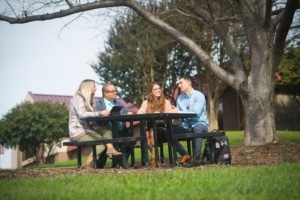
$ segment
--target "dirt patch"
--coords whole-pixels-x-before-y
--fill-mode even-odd
[[[232,155],[233,159],[232,161],[232,165],[242,166],[265,165],[271,165],[278,164],[284,162],[292,163],[293,162],[300,162],[300,144],[281,142],[276,143],[272,143],[261,146],[246,146],[242,145],[237,147],[232,148]]]
[[[273,143],[267,144],[263,146],[245,146],[243,145],[231,148],[232,158],[232,166],[246,166],[269,165],[275,165],[284,162],[292,163],[293,162],[300,162],[300,144],[281,142],[277,143]],[[34,169],[6,170],[0,170],[0,179],[30,178],[39,177],[56,177],[62,175],[70,175],[79,176],[85,174],[113,174],[118,173],[122,174],[133,173],[154,173],[160,171],[171,171],[175,168],[169,167],[167,163],[161,167],[157,168],[145,167],[140,167],[141,166],[138,162],[137,165],[139,167],[128,168],[121,168],[119,169],[111,168],[108,166],[104,169],[90,169],[82,170],[78,171],[76,167],[64,168],[56,168]],[[215,167],[216,165],[192,165],[188,167],[183,167],[184,170],[193,170],[201,168]]]

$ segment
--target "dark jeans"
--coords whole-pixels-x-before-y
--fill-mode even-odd
[[[158,144],[162,144],[168,141],[167,138],[167,132],[165,127],[156,127],[157,138],[157,142]]]
[[[156,125],[156,130],[157,142],[158,144],[162,144],[168,141],[167,139],[167,135],[165,134],[167,134],[166,125],[164,120],[157,120],[155,121]],[[148,131],[153,128],[153,124],[151,122],[147,122]]]
[[[136,143],[137,142],[126,142],[126,143],[119,145],[118,151],[123,152],[125,152],[125,156],[126,162],[126,164],[130,156],[134,149],[134,147]],[[125,127],[124,127],[123,131],[119,132],[119,136],[122,137],[130,137],[132,136],[129,130]]]
[[[186,129],[184,127],[180,126],[175,126],[173,127],[173,131],[174,135],[177,134],[192,133],[192,132],[201,134],[203,132],[208,132],[208,127],[205,126],[205,125],[198,123],[194,128],[190,127]],[[195,143],[195,147],[194,158],[196,160],[200,160],[202,144],[203,140],[202,138],[195,138],[193,142]],[[175,148],[177,152],[181,154],[182,156],[188,154],[187,152],[177,139],[176,141],[175,139],[174,144]]]

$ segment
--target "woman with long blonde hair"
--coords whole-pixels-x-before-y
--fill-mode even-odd
[[[82,81],[74,96],[72,98],[70,103],[69,120],[69,136],[72,141],[84,141],[104,139],[112,139],[112,133],[111,128],[107,125],[103,125],[90,129],[87,123],[84,119],[84,117],[95,116],[108,116],[110,112],[106,110],[97,112],[95,110],[95,100],[94,98],[96,90],[96,86],[95,81],[90,79],[87,79]],[[96,150],[98,157],[106,148],[106,153],[109,157],[122,155],[116,150],[110,142],[105,145],[97,145]],[[92,151],[85,163],[81,168],[91,168],[93,160]]]

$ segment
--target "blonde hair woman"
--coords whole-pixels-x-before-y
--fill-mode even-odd
[[[149,113],[153,113],[158,112],[162,113],[169,112],[171,109],[171,105],[169,101],[165,99],[162,91],[159,84],[154,82],[149,85],[147,92],[147,100],[143,101],[143,102],[139,110],[138,109],[138,114]],[[151,160],[151,165],[152,167],[156,167],[156,161],[155,154],[154,141],[153,130],[152,125],[148,122],[146,135],[147,139],[147,145],[148,145],[152,155]],[[161,143],[167,141],[166,134],[165,136],[166,132],[165,122],[160,120],[161,121],[156,121],[157,131],[157,139],[158,143]]]
[[[96,91],[96,87],[95,80],[87,79],[82,81],[74,96],[72,98],[70,103],[69,122],[69,136],[72,141],[76,140],[77,141],[86,141],[104,139],[112,139],[112,132],[110,127],[106,125],[99,126],[95,129],[89,129],[87,122],[82,118],[92,116],[108,116],[110,112],[106,110],[97,112],[95,110],[95,101],[94,96]],[[98,157],[106,148],[106,153],[109,157],[121,155],[121,153],[115,150],[112,144],[110,143],[104,145],[97,145],[96,150]],[[87,159],[85,164],[80,168],[91,168],[93,160],[92,151]]]

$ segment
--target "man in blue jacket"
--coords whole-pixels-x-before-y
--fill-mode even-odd
[[[116,87],[112,84],[108,83],[109,84],[104,84],[102,88],[102,97],[97,101],[96,106],[96,110],[99,111],[107,110],[108,112],[115,106],[123,106],[122,110],[120,112],[121,115],[128,115],[133,114],[130,110],[117,99],[117,91]],[[124,122],[118,122],[119,136],[123,137],[130,136],[130,133],[126,126]],[[103,168],[106,162],[107,157],[105,153],[104,154],[99,156],[99,158],[97,162],[97,167],[99,168]],[[127,144],[125,147],[126,161],[127,161],[132,151],[135,144]],[[112,166],[115,167],[117,166]]]

